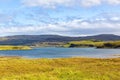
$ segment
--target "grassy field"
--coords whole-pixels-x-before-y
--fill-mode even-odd
[[[120,48],[120,41],[101,41],[87,40],[86,41],[84,40],[82,41],[73,41],[69,42],[63,46],[66,47],[90,47],[103,48]]]
[[[110,41],[108,42],[104,42],[103,45],[98,45],[97,48],[120,48],[120,41]]]
[[[120,80],[120,58],[108,59],[102,59],[84,58],[74,58],[56,59],[28,59],[16,57],[13,58],[9,57],[1,57],[0,60],[0,80]]]
[[[6,46],[1,45],[0,48],[0,50],[27,50],[32,49],[28,46],[16,46],[4,45]]]

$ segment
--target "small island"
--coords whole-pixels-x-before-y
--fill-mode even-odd
[[[0,50],[28,50],[33,49],[31,47],[27,46],[19,46],[7,45],[0,45]]]

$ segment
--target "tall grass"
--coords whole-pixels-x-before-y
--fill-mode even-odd
[[[54,59],[31,59],[17,58],[1,57],[0,60],[0,80],[120,80],[120,58],[112,59],[102,59],[84,58],[78,58]]]

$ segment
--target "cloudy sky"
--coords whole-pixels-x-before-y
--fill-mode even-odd
[[[70,36],[84,36],[88,35],[105,34],[115,34],[120,35],[120,0],[0,0],[0,36],[17,35],[22,35],[49,34],[67,35]]]

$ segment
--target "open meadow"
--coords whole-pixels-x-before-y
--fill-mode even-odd
[[[0,80],[120,80],[120,58],[103,59],[87,58],[69,58],[51,59],[29,59],[17,57],[0,57]]]

